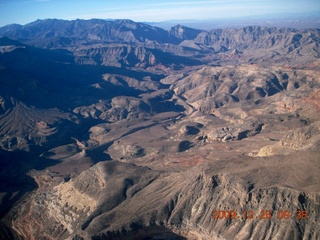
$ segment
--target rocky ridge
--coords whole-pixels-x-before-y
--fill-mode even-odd
[[[54,19],[46,20],[39,20],[23,26],[19,25],[10,25],[0,28],[0,36],[4,36],[18,40],[33,46],[52,49],[67,49],[73,53],[77,62],[81,63],[114,66],[134,66],[144,68],[150,65],[155,66],[160,62],[165,65],[163,61],[175,57],[180,64],[194,65],[198,60],[206,64],[224,64],[228,62],[235,64],[248,62],[262,64],[266,62],[279,64],[284,63],[299,67],[306,66],[313,63],[319,56],[319,30],[300,30],[285,28],[279,28],[252,26],[236,29],[216,29],[208,31],[194,29],[179,25],[173,27],[168,31],[142,23],[138,23],[128,20],[116,20],[112,21],[95,19],[89,20],[77,20],[69,21]],[[166,65],[166,67],[174,63],[174,61]],[[180,58],[185,56],[189,58]]]
[[[314,230],[319,228],[316,219],[317,212],[311,211],[308,220],[290,218],[284,222],[275,216],[270,220],[261,220],[260,217],[264,218],[263,212],[272,209],[274,216],[279,211],[285,209],[293,213],[298,209],[318,209],[319,194],[306,194],[300,191],[293,191],[287,187],[273,186],[262,188],[257,188],[240,173],[232,174],[218,174],[211,170],[202,169],[199,173],[194,169],[185,172],[168,174],[160,174],[149,169],[117,162],[100,163],[71,180],[57,185],[53,190],[47,191],[39,189],[33,200],[34,204],[28,211],[19,212],[19,218],[14,220],[13,227],[24,238],[33,239],[33,236],[42,237],[48,236],[57,239],[80,237],[98,239],[127,239],[139,234],[141,238],[148,237],[148,233],[140,232],[142,228],[151,229],[160,226],[167,229],[171,229],[173,233],[192,239],[224,239],[228,238],[247,239],[286,238],[291,239],[312,238],[316,239],[320,232]],[[216,209],[225,210],[231,209],[239,213],[235,219],[213,219],[213,214]],[[250,209],[255,212],[254,218],[244,219],[242,213]],[[35,225],[35,220],[48,222],[40,224]],[[150,235],[157,234],[155,230],[151,231]],[[259,231],[252,230],[259,227]]]
[[[108,21],[95,19],[86,21],[40,20],[23,26],[13,25],[0,28],[0,48],[0,147],[1,165],[0,202],[1,210],[0,237],[11,239],[262,239],[318,239],[320,234],[317,220],[319,216],[319,77],[319,31],[315,29],[303,30],[255,27],[206,31],[177,26],[168,31],[127,20]],[[236,219],[213,219],[214,210],[238,212]],[[243,219],[244,211],[256,213],[253,219]],[[279,218],[286,209],[292,216],[288,219]],[[307,211],[302,220],[296,214]]]

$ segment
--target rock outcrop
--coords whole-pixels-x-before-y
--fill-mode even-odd
[[[307,194],[284,186],[256,187],[253,183],[236,174],[223,173],[215,174],[213,170],[193,168],[185,172],[165,174],[154,171],[147,168],[118,162],[100,163],[67,182],[63,182],[49,190],[39,189],[28,198],[28,203],[16,209],[13,227],[17,233],[27,239],[49,238],[60,239],[80,237],[84,239],[124,239],[135,238],[138,234],[141,238],[161,234],[163,228],[168,229],[180,236],[192,239],[250,239],[285,238],[289,239],[316,238],[320,235],[319,226],[316,218],[319,207],[318,194]],[[306,208],[310,209],[306,215],[298,215]],[[233,215],[223,215],[223,211],[227,211]]]
[[[0,29],[0,87],[0,239],[71,239],[75,240],[112,239],[188,239],[192,240],[219,239],[319,239],[320,196],[319,177],[320,138],[319,101],[320,76],[319,71],[319,29],[300,30],[281,28],[247,27],[239,29],[197,30],[178,25],[168,31],[145,24],[126,20],[109,21],[96,19],[68,21],[49,19],[23,25],[10,25]]]

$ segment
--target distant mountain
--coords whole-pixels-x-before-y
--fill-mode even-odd
[[[169,29],[173,26],[178,25],[182,25],[197,29],[201,29],[210,31],[215,28],[219,28],[223,29],[230,28],[241,28],[254,25],[266,27],[290,28],[299,29],[303,29],[320,28],[320,15],[319,11],[312,11],[314,12],[294,13],[283,13],[260,15],[255,15],[244,17],[233,18],[217,19],[195,20],[169,20],[161,22],[146,22],[147,24],[165,29]]]
[[[25,46],[25,45],[18,41],[13,40],[7,37],[1,37],[0,40],[0,46],[11,46],[9,45],[13,46],[11,45],[18,46]]]
[[[205,31],[178,25],[166,30],[127,20],[77,20],[71,21],[47,19],[24,25],[8,25],[0,29],[0,239],[122,239],[273,239],[281,236],[285,239],[315,239],[320,235],[319,220],[320,206],[319,201],[320,113],[319,109],[320,95],[320,31],[316,29],[301,30],[282,28],[253,26]]]
[[[320,31],[316,29],[300,30],[285,28],[250,26],[242,28],[216,29],[209,31],[194,29],[179,25],[173,27],[168,31],[142,23],[134,22],[130,20],[102,20],[98,19],[86,20],[75,20],[71,21],[52,19],[40,20],[24,25],[10,25],[0,28],[0,36],[8,37],[36,47],[53,49],[62,48],[73,52],[76,63],[123,67],[133,67],[144,68],[157,66],[162,71],[169,66],[197,64],[203,63],[219,65],[223,62],[249,62],[254,63],[279,62],[294,65],[305,65],[312,64],[320,55]]]
[[[189,28],[181,25],[177,25],[173,27],[169,30],[169,33],[177,38],[185,40],[189,40],[194,39],[203,31],[201,30]]]
[[[112,21],[96,19],[88,20],[78,20],[70,21],[54,19],[49,19],[45,20],[38,20],[23,26],[19,25],[12,25],[6,26],[0,29],[0,36],[5,36],[22,41],[28,44],[40,47],[54,48],[59,47],[76,46],[79,44],[102,43],[135,43],[144,42],[171,43],[176,43],[176,39],[174,37],[170,36],[168,32],[160,28],[141,23],[137,23],[130,20],[116,20]]]

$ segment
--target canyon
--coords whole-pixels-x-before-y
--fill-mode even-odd
[[[187,239],[319,239],[320,235],[320,161],[320,89],[320,29],[298,29],[252,26],[241,28],[214,29],[209,31],[178,25],[168,30],[129,20],[71,20],[45,19],[22,25],[13,24],[0,28],[0,218],[0,239],[7,239]]]

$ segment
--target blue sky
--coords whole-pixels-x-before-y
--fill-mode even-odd
[[[109,19],[111,18],[116,19],[124,18],[136,21],[153,21],[176,20],[184,20],[191,19],[196,20],[213,19],[230,18],[281,13],[294,13],[314,11],[320,11],[320,0],[221,0],[201,0],[197,1],[191,0],[175,0],[171,1],[165,0],[160,1],[144,0],[46,0],[0,0],[0,26],[13,23],[25,24],[39,19],[54,18],[71,20],[79,18],[84,19],[96,18]]]

